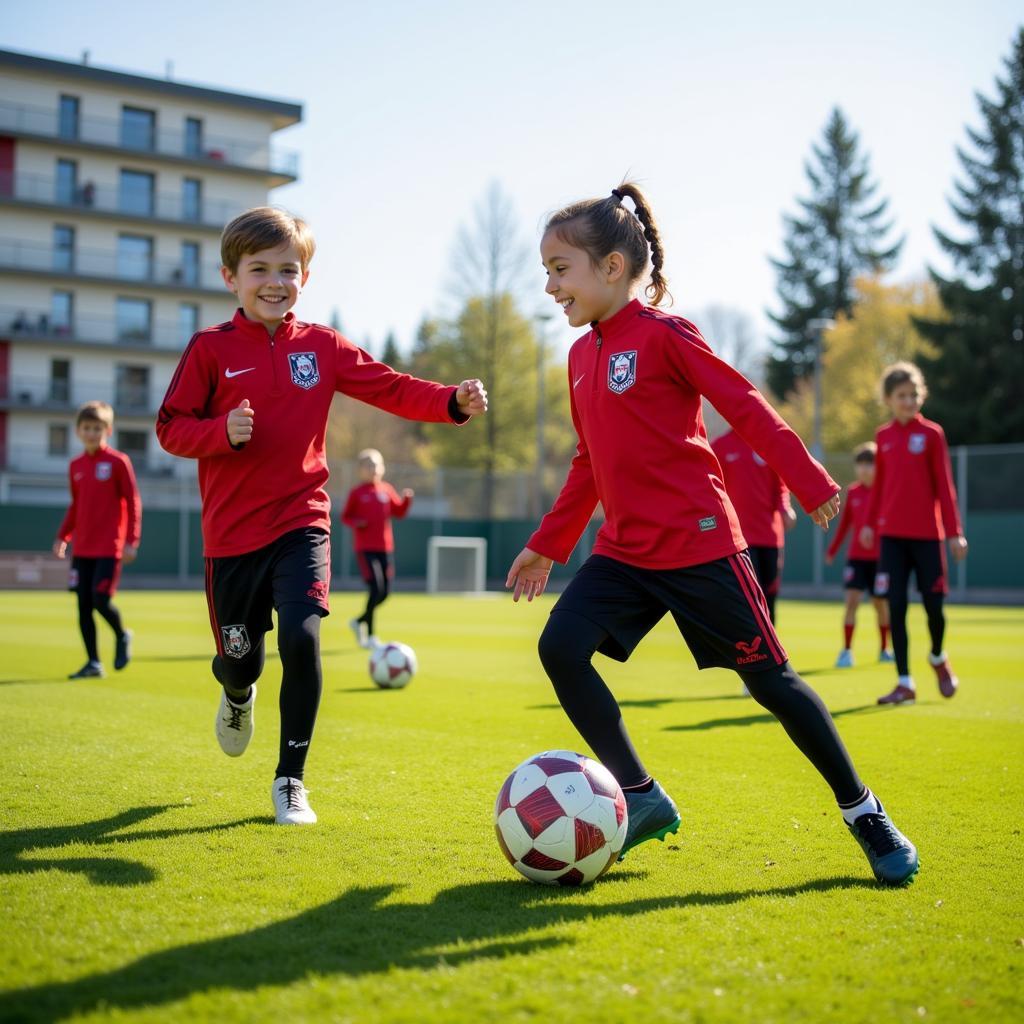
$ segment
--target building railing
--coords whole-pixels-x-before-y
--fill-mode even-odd
[[[19,341],[29,341],[42,344],[60,344],[66,342],[94,343],[114,345],[151,346],[155,349],[183,349],[195,331],[192,327],[170,321],[155,321],[148,325],[120,322],[114,317],[74,313],[68,321],[56,319],[51,312],[28,308],[0,307],[0,338]]]
[[[298,155],[295,151],[279,149],[268,144],[220,136],[196,136],[190,133],[157,127],[149,130],[111,118],[92,117],[62,118],[58,109],[0,102],[0,130],[74,142],[113,147],[130,151],[186,159],[210,165],[230,166],[263,171],[292,178],[298,177]]]
[[[0,238],[0,269],[10,269],[60,275],[110,279],[131,284],[169,286],[186,290],[223,291],[220,263],[211,261],[192,263],[182,260],[161,260],[136,254],[76,247],[67,249],[45,244]]]
[[[66,492],[67,463],[82,452],[82,445],[74,433],[72,421],[70,417],[67,422],[68,429],[67,443],[61,450],[40,445],[20,445],[6,454],[6,465],[0,466],[0,471],[15,474],[32,474],[35,486],[59,498]],[[146,435],[150,445],[145,451],[125,447],[118,436],[118,427],[116,419],[114,434],[110,442],[115,448],[129,455],[136,475],[166,479],[181,475],[195,477],[195,466],[187,465],[160,449],[154,435]],[[189,479],[189,493],[195,488]],[[133,434],[140,430],[132,426]]]
[[[152,383],[120,382],[110,379],[84,379],[73,373],[69,379],[20,374],[0,374],[0,406],[10,411],[39,410],[66,413],[76,409],[87,401],[96,400],[110,403],[119,416],[154,416],[164,394],[158,394]]]
[[[78,211],[91,211],[129,216],[134,218],[164,220],[182,224],[219,228],[244,208],[242,204],[223,200],[193,199],[183,192],[174,193],[158,192],[149,194],[88,181],[81,185],[69,185],[54,178],[6,171],[0,173],[0,199],[13,200],[51,205]]]

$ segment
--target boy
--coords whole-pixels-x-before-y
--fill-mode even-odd
[[[208,606],[217,649],[211,669],[223,689],[215,724],[217,739],[226,755],[240,757],[252,737],[256,684],[264,664],[264,634],[272,627],[271,610],[276,610],[282,671],[279,758],[271,792],[278,824],[311,824],[317,821],[302,781],[321,691],[320,618],[328,614],[330,518],[324,440],[331,401],[336,390],[412,420],[462,422],[487,409],[486,393],[479,380],[465,380],[457,388],[412,378],[377,362],[331,328],[299,321],[290,312],[307,280],[315,245],[307,224],[284,211],[262,206],[245,212],[226,225],[221,241],[222,277],[241,305],[231,321],[198,332],[186,347],[160,410],[156,428],[162,446],[172,454],[198,459]]]
[[[844,646],[837,659],[835,668],[853,668],[854,662],[851,646],[855,628],[856,616],[862,593],[869,593],[875,608],[880,636],[879,662],[893,662],[894,656],[888,649],[889,613],[887,600],[874,594],[878,554],[878,540],[868,547],[860,545],[860,532],[867,515],[875,472],[876,446],[875,442],[866,442],[854,450],[854,464],[857,480],[848,488],[846,501],[842,505],[838,528],[826,552],[826,563],[831,565],[847,534],[852,533],[844,575],[844,584],[846,596],[844,615]]]
[[[79,625],[88,661],[68,679],[103,677],[105,673],[98,652],[94,610],[110,625],[115,635],[115,670],[123,670],[130,661],[132,632],[125,629],[119,611],[112,603],[120,576],[122,562],[129,564],[136,559],[141,533],[141,503],[130,458],[106,444],[113,428],[113,410],[108,403],[92,400],[81,407],[76,415],[76,433],[84,448],[83,454],[72,460],[69,466],[71,502],[57,533],[52,549],[57,558],[65,559],[69,541],[74,549],[68,588],[77,593]]]
[[[358,471],[361,483],[350,491],[340,520],[353,531],[354,547],[362,576],[369,590],[366,608],[362,616],[349,621],[359,647],[372,648],[378,642],[374,632],[374,614],[377,607],[388,598],[393,569],[391,556],[395,548],[390,518],[403,518],[411,506],[414,492],[406,487],[400,497],[391,485],[383,481],[385,466],[380,452],[372,447],[359,452]]]

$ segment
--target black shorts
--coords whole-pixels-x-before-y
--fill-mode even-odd
[[[782,549],[774,546],[751,546],[746,550],[749,555],[757,578],[765,595],[777,595],[779,590],[779,578],[782,560]]]
[[[880,556],[875,591],[876,596],[888,596],[892,584],[908,586],[911,570],[915,574],[918,591],[922,594],[935,593],[948,595],[947,571],[944,542],[938,540],[898,538],[882,536],[880,543]]]
[[[642,569],[605,556],[593,555],[587,560],[559,598],[551,614],[568,609],[605,629],[609,634],[598,651],[618,661],[626,661],[639,642],[669,611],[700,669],[717,667],[754,672],[774,668],[788,659],[770,621],[767,606],[746,551],[700,565],[672,570]]]
[[[849,559],[844,569],[843,579],[844,589],[865,592],[874,595],[877,569],[878,564],[876,560],[870,559]]]
[[[383,573],[389,580],[393,578],[394,573],[391,555],[385,551],[356,551],[356,557],[362,579],[369,584],[375,581],[375,565],[380,565]]]
[[[271,611],[287,603],[310,604],[325,616],[329,614],[330,544],[329,534],[321,529],[309,527],[290,531],[262,548],[240,555],[206,559],[206,593],[212,629],[220,656],[240,659],[258,646],[264,634],[273,627]]]
[[[68,589],[74,592],[84,594],[105,595],[112,599],[116,592],[120,577],[122,564],[121,559],[112,557],[92,558],[74,556],[72,560],[69,576]]]

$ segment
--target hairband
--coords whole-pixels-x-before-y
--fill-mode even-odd
[[[621,201],[625,198],[623,194],[617,189],[611,189],[611,195]]]

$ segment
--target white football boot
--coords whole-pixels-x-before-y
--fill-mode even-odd
[[[245,704],[237,705],[228,700],[226,693],[222,690],[220,703],[215,722],[215,729],[218,742],[224,753],[232,757],[241,756],[245,751],[254,732],[254,704],[258,688],[253,683],[249,699]]]
[[[276,824],[304,825],[317,823],[317,816],[310,806],[308,800],[308,791],[300,780],[289,777],[279,777],[274,780],[272,787],[272,799],[274,804]]]

